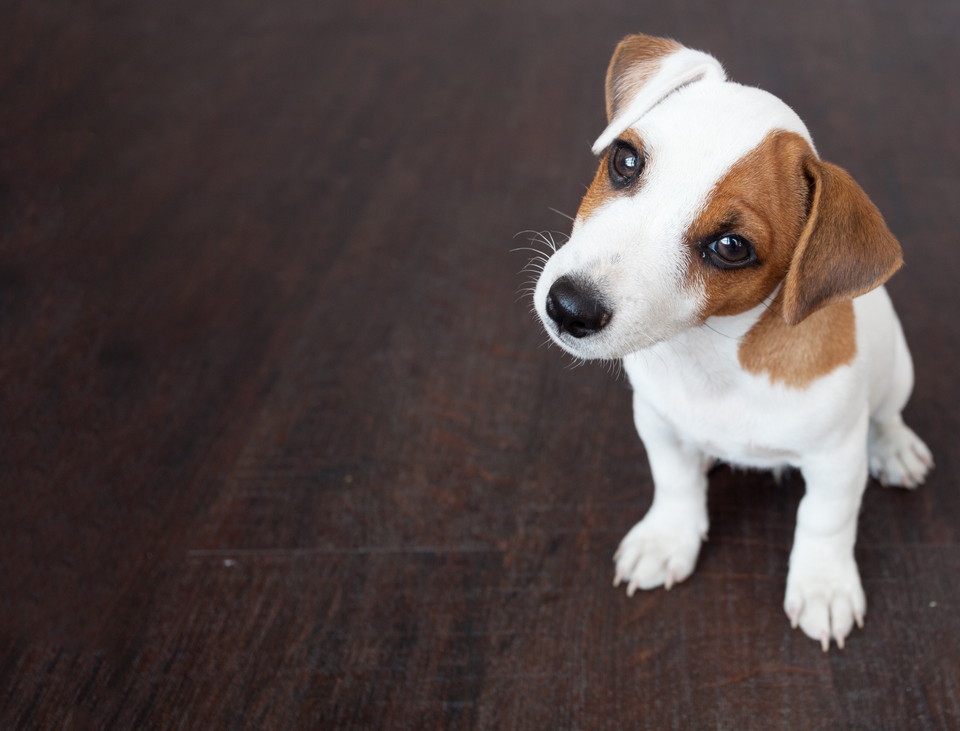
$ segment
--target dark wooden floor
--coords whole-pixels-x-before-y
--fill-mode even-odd
[[[955,2],[668,3],[480,2],[82,2],[23,0],[0,8],[0,728],[634,729],[767,728],[944,729],[960,726],[960,411],[957,247],[960,228],[960,6]],[[866,628],[829,654],[788,626],[780,605],[800,481],[719,470],[711,481],[712,534],[693,579],[671,591],[627,596],[610,586],[615,545],[650,503],[652,486],[642,447],[633,432],[626,383],[601,365],[576,368],[545,340],[521,297],[524,230],[566,230],[575,207],[595,164],[587,148],[603,126],[601,83],[609,53],[623,33],[641,31],[674,37],[720,56],[734,78],[780,94],[806,119],[824,157],[849,168],[873,197],[904,244],[908,265],[890,284],[915,355],[919,381],[907,417],[933,448],[939,467],[916,493],[869,488],[857,552],[870,605]]]

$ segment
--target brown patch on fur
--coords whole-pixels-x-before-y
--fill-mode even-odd
[[[853,360],[857,351],[853,298],[881,285],[902,263],[900,247],[870,199],[843,169],[817,159],[806,140],[792,132],[774,131],[742,159],[715,186],[704,209],[686,234],[691,249],[690,280],[702,282],[705,295],[701,318],[742,313],[765,301],[782,281],[784,287],[739,345],[738,359],[748,372],[769,374],[772,381],[799,389]],[[727,233],[738,234],[755,244],[758,262],[741,269],[721,270],[700,257],[702,246]]]
[[[610,151],[609,148],[601,159],[593,180],[582,200],[575,219],[581,222],[593,214],[599,207],[621,195],[628,195],[637,189],[634,185],[628,191],[614,189],[609,176],[609,159]],[[644,148],[643,142],[637,134],[631,130],[626,130],[617,138],[631,143],[643,156]],[[642,185],[642,180],[638,182]]]
[[[705,298],[701,314],[702,318],[739,314],[753,308],[769,296],[786,275],[807,217],[809,186],[803,167],[803,160],[813,154],[809,144],[798,134],[781,131],[770,133],[759,145],[737,162],[715,186],[702,212],[686,232],[691,254],[689,278],[703,283]],[[699,247],[727,233],[740,235],[752,242],[756,250],[758,263],[738,270],[721,270],[703,261]]]
[[[608,122],[612,120],[625,103],[654,75],[659,68],[662,58],[683,48],[681,44],[671,39],[660,38],[641,34],[626,36],[617,46],[609,64],[606,76],[606,110]]]
[[[851,299],[818,310],[797,325],[788,325],[781,315],[782,296],[778,295],[775,301],[745,336],[739,347],[738,358],[745,370],[755,374],[767,373],[773,382],[796,388],[804,388],[815,380],[852,361],[857,352],[854,309]]]

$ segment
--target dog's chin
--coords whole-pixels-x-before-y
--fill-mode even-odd
[[[624,356],[619,351],[605,346],[592,341],[599,336],[590,336],[586,338],[577,339],[567,335],[557,335],[551,332],[551,339],[567,353],[580,360],[614,360]]]
[[[594,360],[617,360],[656,344],[667,338],[618,338],[614,333],[602,332],[577,338],[567,333],[558,333],[556,325],[546,320],[544,326],[550,336],[551,340],[569,354],[579,359],[587,361]]]

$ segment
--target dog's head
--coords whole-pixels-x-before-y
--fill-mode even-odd
[[[548,260],[535,286],[534,305],[551,337],[570,353],[583,358],[617,358],[662,341],[715,316],[740,314],[759,305],[780,286],[783,317],[792,326],[824,306],[862,294],[884,282],[901,264],[900,246],[865,193],[844,170],[818,159],[805,125],[785,103],[766,92],[727,81],[721,65],[712,57],[663,39],[639,35],[626,37],[616,48],[605,79],[608,126],[593,147],[604,156],[578,211],[570,240]]]

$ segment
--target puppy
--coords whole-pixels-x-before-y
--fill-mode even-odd
[[[858,512],[869,471],[884,484],[916,488],[933,465],[930,451],[900,418],[913,384],[912,360],[883,283],[902,265],[901,248],[867,195],[843,169],[819,159],[805,125],[783,101],[763,91],[730,82],[715,58],[665,39],[633,34],[618,44],[606,75],[607,126],[592,149],[603,158],[577,213],[569,241],[547,259],[533,291],[535,308],[552,340],[581,359],[622,359],[633,389],[634,422],[648,454],[655,490],[650,512],[626,534],[616,554],[614,586],[626,581],[627,593],[675,584],[690,577],[708,528],[706,472],[715,459],[750,468],[798,467],[805,482],[790,559],[784,606],[790,622],[828,649],[832,638],[842,648],[855,623],[861,627],[867,606],[854,556]]]

